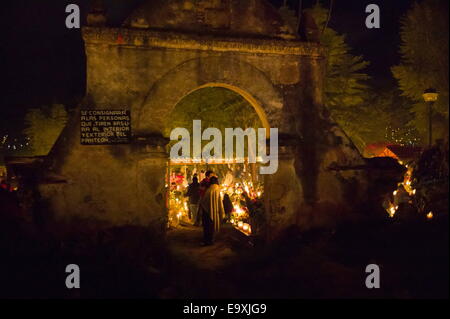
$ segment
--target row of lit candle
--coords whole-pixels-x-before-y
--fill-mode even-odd
[[[237,227],[240,230],[247,234],[251,234],[251,225],[247,223],[242,222],[244,221],[239,221],[237,222],[233,220],[231,220],[231,223]]]
[[[187,157],[185,158],[177,158],[171,159],[171,164],[175,165],[184,164],[190,164],[194,163],[199,164],[243,164],[247,162],[249,160],[246,158],[238,157],[232,158],[200,158],[196,157],[192,158]],[[256,157],[256,161],[257,163],[261,163],[263,162],[263,158],[261,157]]]

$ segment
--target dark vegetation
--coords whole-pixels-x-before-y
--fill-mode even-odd
[[[169,231],[167,240],[155,237],[149,229],[128,226],[95,231],[91,222],[81,221],[77,223],[52,225],[57,233],[40,231],[29,225],[10,220],[1,222],[0,252],[2,259],[0,266],[1,298],[224,298],[444,298],[448,296],[448,214],[432,220],[424,218],[404,221],[390,219],[386,217],[364,223],[352,224],[347,223],[332,229],[301,231],[294,226],[283,234],[280,239],[270,245],[263,245],[256,242],[249,244],[248,238],[230,227],[225,227],[215,246],[208,251],[199,246],[201,234],[199,230],[192,231],[176,230]],[[365,267],[373,262],[381,267],[381,290],[368,290],[365,286]],[[81,289],[68,290],[65,286],[65,267],[71,263],[79,264],[81,271]]]

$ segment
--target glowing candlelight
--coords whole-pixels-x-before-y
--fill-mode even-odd
[[[241,221],[238,222],[238,227],[241,228],[243,227],[243,222]]]
[[[240,207],[236,205],[235,204],[234,209],[237,215],[240,215],[244,213],[243,209]]]
[[[433,218],[434,216],[432,212],[430,211],[427,215],[427,219],[429,219],[429,220]]]
[[[398,209],[398,206],[391,206],[390,208],[389,206],[388,212],[390,217],[393,218],[395,214],[397,209]]]

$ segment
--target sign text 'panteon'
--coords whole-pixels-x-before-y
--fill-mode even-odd
[[[125,144],[130,143],[131,137],[131,120],[130,111],[124,110],[81,110],[80,125],[80,135],[81,139],[80,141],[82,145],[104,145]]]

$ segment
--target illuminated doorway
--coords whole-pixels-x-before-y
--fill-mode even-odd
[[[206,171],[212,171],[219,178],[222,198],[227,197],[226,201],[231,204],[232,210],[227,217],[227,222],[233,225],[247,236],[256,233],[261,226],[264,218],[264,207],[263,203],[264,187],[263,176],[259,174],[259,163],[248,163],[248,152],[253,152],[246,142],[244,146],[246,157],[238,159],[222,158],[209,162],[199,159],[171,160],[168,166],[166,184],[168,189],[167,200],[169,227],[174,228],[195,224],[194,215],[190,210],[188,205],[189,199],[186,195],[188,186],[196,176],[201,183]],[[193,120],[201,120],[202,130],[209,128],[218,128],[225,137],[225,128],[252,128],[256,130],[260,128],[268,128],[268,123],[262,110],[250,96],[245,97],[237,90],[215,84],[210,86],[204,86],[192,92],[179,101],[165,124],[165,136],[169,137],[172,130],[176,128],[186,128],[192,136],[193,126]],[[172,141],[167,148],[170,154],[170,148],[178,141]],[[203,141],[202,147],[210,141]]]

